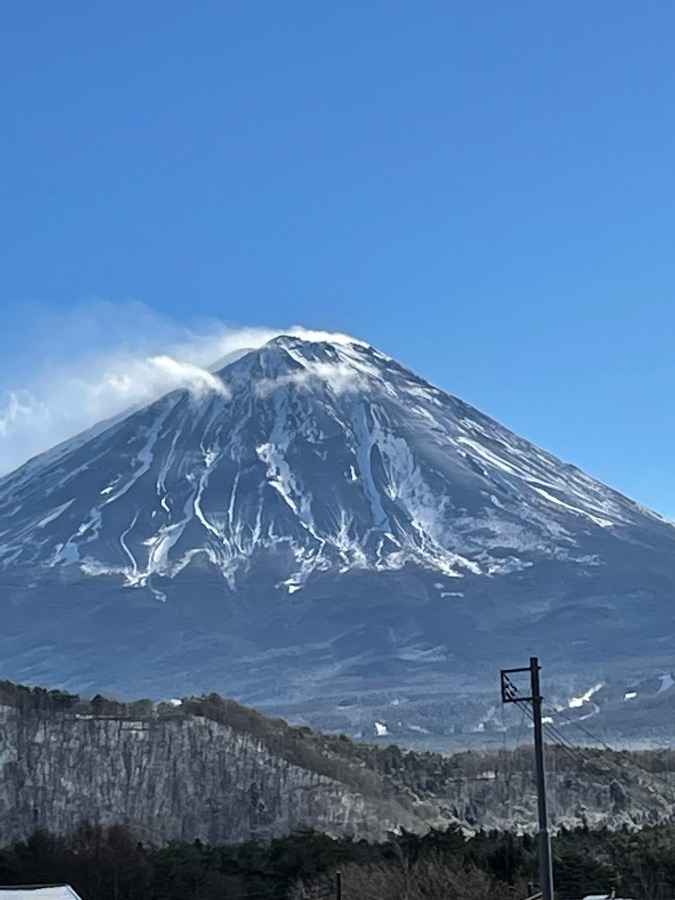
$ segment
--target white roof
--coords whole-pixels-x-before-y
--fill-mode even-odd
[[[590,894],[584,896],[583,900],[621,900],[621,898],[615,898],[610,894]]]
[[[56,886],[40,886],[0,887],[0,900],[81,900],[76,892],[68,885],[58,885]]]

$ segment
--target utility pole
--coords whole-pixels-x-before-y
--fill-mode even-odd
[[[542,700],[539,675],[540,669],[538,657],[531,657],[529,667],[501,670],[501,694],[503,703],[531,703],[534,727],[534,743],[538,809],[539,840],[538,848],[541,900],[554,900],[550,834],[549,836],[543,749],[542,714]],[[530,672],[530,696],[521,696],[518,689],[509,676],[513,674]]]
[[[335,900],[342,900],[342,880],[341,871],[336,871],[335,876]]]

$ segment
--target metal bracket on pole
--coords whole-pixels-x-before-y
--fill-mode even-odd
[[[501,695],[503,703],[533,702],[533,696],[525,696],[520,693],[518,688],[509,677],[509,675],[520,673],[531,673],[531,666],[525,667],[506,669],[502,669],[500,673],[501,683]]]

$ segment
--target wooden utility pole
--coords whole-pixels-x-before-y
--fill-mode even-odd
[[[538,848],[541,900],[554,900],[554,894],[550,836],[548,829],[548,821],[543,746],[542,713],[542,700],[539,675],[540,669],[538,657],[531,657],[529,667],[501,670],[501,694],[503,703],[531,703],[534,731],[534,744],[539,833]],[[518,689],[509,676],[516,673],[530,672],[530,696],[521,696]]]

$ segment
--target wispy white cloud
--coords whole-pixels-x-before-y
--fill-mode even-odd
[[[354,341],[347,336],[307,330],[297,326],[290,328],[233,328],[211,320],[188,326],[161,317],[142,303],[114,304],[96,300],[84,308],[58,313],[36,306],[32,312],[33,334],[25,334],[25,346],[17,348],[17,371],[24,369],[19,385],[8,371],[0,379],[0,475],[12,470],[31,457],[101,421],[153,400],[176,388],[188,389],[197,399],[212,391],[227,397],[229,388],[214,372],[218,362],[229,360],[250,349],[256,349],[282,333],[316,341],[329,339],[340,344]],[[347,373],[332,372],[335,385],[348,382]]]
[[[180,358],[180,349],[177,357],[164,354],[147,358],[118,360],[96,378],[75,377],[64,385],[65,390],[73,393],[73,400],[88,418],[104,418],[119,411],[117,407],[121,405],[122,409],[145,402],[150,402],[168,391],[179,388],[188,389],[197,399],[211,391],[228,397],[228,389],[221,379],[203,367]]]
[[[267,397],[275,390],[290,385],[302,390],[310,390],[317,381],[325,383],[334,393],[341,394],[366,389],[368,380],[366,373],[342,362],[318,362],[308,361],[302,369],[273,378],[261,378],[254,385],[254,390],[258,397]]]
[[[7,437],[17,430],[27,427],[35,427],[35,423],[48,420],[49,416],[47,408],[27,390],[5,390],[0,403],[0,439]]]
[[[301,326],[292,326],[291,328],[282,330],[284,332],[277,332],[299,337],[307,341],[316,342],[329,341],[335,344],[341,344],[345,345],[352,344],[356,344],[362,346],[368,346],[367,343],[351,336],[342,333],[321,331],[307,329]]]

